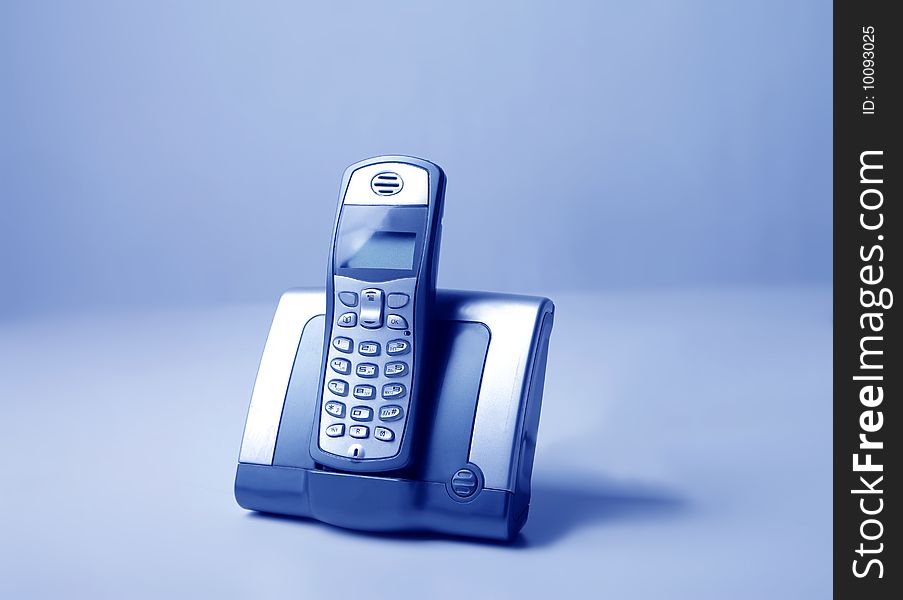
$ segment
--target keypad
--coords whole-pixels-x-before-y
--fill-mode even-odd
[[[411,393],[414,338],[411,331],[414,307],[412,302],[414,279],[405,279],[376,284],[362,284],[336,276],[335,317],[327,360],[329,374],[326,378],[320,432],[320,446],[328,452],[351,458],[379,458],[395,456],[403,434]]]

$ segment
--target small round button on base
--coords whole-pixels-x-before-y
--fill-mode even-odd
[[[475,473],[469,469],[464,468],[457,471],[453,476],[451,480],[451,486],[454,493],[460,497],[465,498],[472,496],[478,488],[478,479]]]

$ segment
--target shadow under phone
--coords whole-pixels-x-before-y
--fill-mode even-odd
[[[614,484],[604,479],[592,487],[576,482],[534,482],[529,521],[526,526],[512,541],[505,541],[418,531],[404,532],[385,532],[363,531],[331,526],[311,518],[261,512],[250,513],[248,517],[299,522],[311,526],[326,527],[340,535],[358,536],[403,542],[409,541],[442,540],[452,543],[462,543],[513,549],[524,549],[546,547],[561,543],[573,532],[608,522],[641,521],[676,518],[687,510],[688,503],[678,495],[646,485],[633,485]]]

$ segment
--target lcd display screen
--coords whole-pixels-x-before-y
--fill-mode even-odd
[[[390,231],[371,231],[366,239],[359,239],[359,243],[346,247],[347,254],[339,257],[339,264],[341,268],[384,269],[412,270],[416,244],[416,234],[412,232]]]

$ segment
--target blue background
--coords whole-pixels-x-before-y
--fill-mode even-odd
[[[449,177],[440,286],[520,291],[830,281],[831,7],[829,2],[644,1],[632,2],[268,3],[204,2],[0,3],[0,256],[3,262],[0,314],[106,307],[274,299],[286,286],[322,285],[332,218],[342,169],[363,157],[389,153],[417,154],[443,165]]]
[[[459,598],[463,588],[477,597],[734,598],[825,598],[831,594],[831,3],[826,0],[570,2],[40,2],[0,0],[0,401],[4,431],[0,438],[0,597],[318,597]],[[322,286],[342,169],[361,158],[386,153],[416,154],[441,164],[449,175],[439,286],[546,294],[556,305],[528,523],[513,547],[428,536],[372,536],[302,521],[247,514],[235,504],[231,489],[248,400],[277,296],[289,286]],[[376,585],[400,574],[400,583],[387,590]]]

